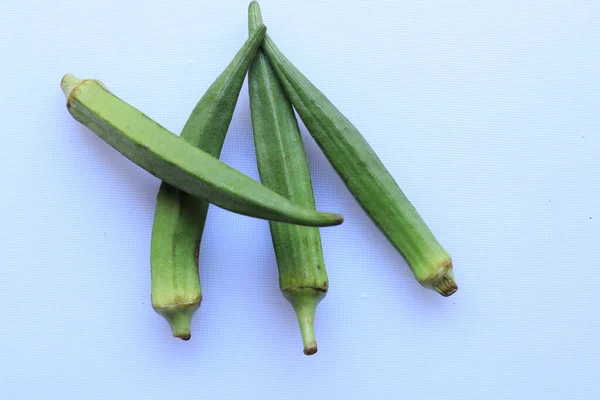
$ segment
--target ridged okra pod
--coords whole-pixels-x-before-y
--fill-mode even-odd
[[[152,232],[151,249],[152,303],[154,309],[169,322],[174,336],[186,340],[190,338],[190,325],[193,315],[200,305],[202,297],[199,275],[199,250],[208,210],[209,203],[163,182],[159,189]],[[180,135],[184,140],[214,157],[219,158],[221,151],[247,71],[261,45],[266,30],[264,25],[258,28],[244,44],[226,68],[208,89],[194,108]]]
[[[313,226],[326,226],[339,225],[344,221],[340,214],[317,212],[294,204],[256,181],[183,140],[107,90],[101,82],[92,79],[80,80],[67,73],[60,84],[67,98],[67,109],[72,116],[133,162],[158,178],[183,191],[230,211],[257,218]]]
[[[249,90],[252,121],[258,166],[261,182],[268,187],[296,204],[309,208],[315,209],[315,202],[307,160],[299,128],[293,109],[266,56],[260,51],[249,69]],[[314,332],[314,322],[317,305],[324,297],[328,288],[328,280],[324,265],[320,234],[317,228],[270,222],[271,235],[278,265],[280,290],[295,309],[302,334],[305,354],[310,355],[318,352]],[[249,5],[249,30],[251,34],[263,23],[257,2]]]

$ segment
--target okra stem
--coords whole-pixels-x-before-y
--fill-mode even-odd
[[[81,80],[71,74],[66,74],[62,79],[61,84],[61,88],[65,96],[68,97],[71,92],[74,88],[80,81]]]
[[[284,295],[292,305],[296,313],[298,321],[301,331],[304,348],[304,354],[309,355],[315,354],[318,349],[315,337],[314,328],[314,322],[316,310],[319,303],[326,295],[326,291],[320,291],[313,288],[303,288],[284,291]]]

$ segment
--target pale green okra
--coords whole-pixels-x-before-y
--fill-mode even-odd
[[[344,221],[340,214],[318,212],[298,206],[267,188],[263,185],[183,140],[107,90],[101,82],[92,79],[80,80],[68,73],[63,79],[61,85],[67,97],[67,109],[76,120],[89,128],[106,142],[139,166],[160,179],[185,192],[236,213],[258,218],[311,226],[328,226],[339,225]]]
[[[249,70],[249,91],[252,121],[258,166],[261,181],[264,185],[298,205],[314,209],[315,203],[307,160],[298,124],[292,107],[267,58],[261,51],[256,57]],[[324,297],[328,288],[328,280],[324,265],[320,234],[318,228],[270,222],[271,235],[278,265],[280,290],[295,309],[300,327],[304,346],[304,353],[310,355],[318,352],[314,332],[314,322],[317,305]],[[252,35],[261,24],[262,20],[258,3],[252,2],[249,7],[249,30]]]

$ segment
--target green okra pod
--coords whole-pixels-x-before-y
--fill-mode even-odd
[[[198,197],[227,210],[252,217],[311,226],[329,226],[341,224],[344,218],[339,214],[318,212],[298,206],[245,175],[183,140],[107,90],[99,81],[90,79],[80,80],[68,73],[63,79],[61,85],[67,97],[67,109],[76,120],[89,128],[106,142],[139,166],[162,180],[185,192]]]
[[[374,222],[406,260],[416,278],[423,286],[431,288],[445,296],[451,296],[457,289],[452,270],[452,259],[445,249],[441,246],[414,207],[405,196],[394,179],[370,146],[354,125],[285,57],[268,35],[264,38],[263,47],[290,100],[313,137],[352,194]]]
[[[209,205],[206,201],[183,192],[163,181],[159,190],[152,232],[151,248],[152,304],[155,310],[169,321],[174,336],[186,340],[190,338],[190,325],[193,315],[200,305],[202,297],[198,268],[200,245]],[[263,25],[257,29],[245,43],[230,63],[209,88],[194,108],[180,135],[184,140],[214,157],[219,158],[224,141],[247,70],[260,48],[266,29]]]
[[[251,113],[258,166],[261,182],[266,186],[297,204],[312,209],[316,208],[307,160],[299,128],[293,109],[266,56],[260,51],[249,69],[249,90]],[[270,222],[270,229],[278,266],[280,289],[294,308],[299,322],[304,345],[304,353],[310,355],[318,352],[314,332],[314,321],[317,305],[324,297],[328,288],[328,278],[325,270],[320,235],[318,228]],[[249,31],[253,35],[262,23],[260,11],[257,3],[251,3],[249,7]]]

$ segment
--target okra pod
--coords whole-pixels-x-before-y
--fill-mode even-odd
[[[157,123],[141,112],[108,91],[100,81],[88,79],[80,80],[68,73],[63,79],[61,85],[67,98],[67,109],[76,120],[89,128],[101,138],[133,162],[158,178],[185,192],[198,197],[227,210],[252,217],[311,226],[326,226],[339,225],[344,221],[340,214],[318,212],[298,206],[247,176],[190,144]]]
[[[258,167],[261,181],[264,185],[298,205],[314,209],[315,203],[310,175],[305,151],[297,121],[292,107],[267,58],[261,51],[256,57],[249,70],[249,92],[252,122]],[[270,222],[270,230],[278,267],[280,288],[286,298],[293,306],[297,315],[303,340],[305,354],[310,355],[318,352],[314,332],[314,322],[317,305],[324,297],[328,288],[328,280],[324,265],[320,234],[318,228]],[[249,30],[252,35],[262,23],[259,3],[251,3],[249,7]]]
[[[451,257],[439,243],[366,140],[357,129],[282,53],[267,34],[263,42],[263,47],[288,96],[310,133],[357,201],[404,258],[418,281],[425,287],[431,288],[445,296],[450,296],[458,289],[453,276]]]
[[[209,204],[206,201],[183,192],[163,181],[158,192],[156,209],[152,231],[151,250],[152,304],[154,309],[169,322],[174,336],[186,340],[190,338],[190,325],[193,315],[200,305],[202,297],[199,275],[199,251]],[[224,141],[246,73],[260,48],[266,29],[264,25],[259,27],[244,44],[226,68],[206,91],[193,110],[180,135],[184,140],[214,157],[219,158]]]

